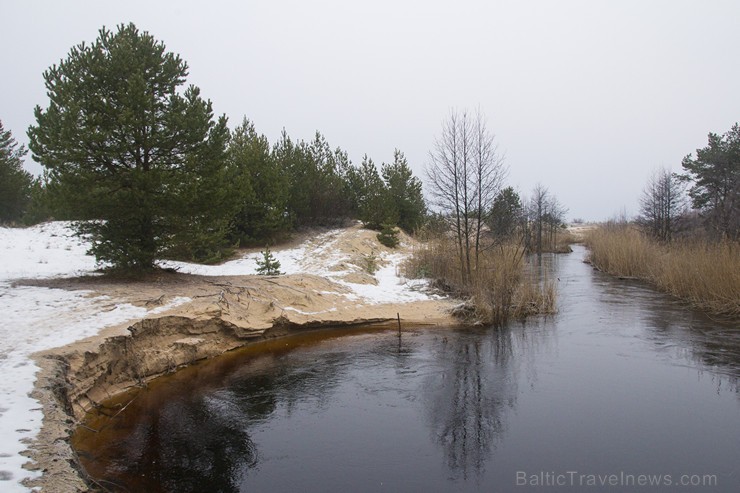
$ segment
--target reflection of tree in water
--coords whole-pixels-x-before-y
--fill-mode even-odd
[[[315,400],[320,407],[338,379],[336,374],[341,366],[330,354],[320,360],[292,362],[277,366],[274,361],[255,367],[246,364],[217,379],[219,383],[199,381],[191,383],[179,381],[164,389],[162,395],[141,399],[141,407],[136,400],[120,417],[120,424],[126,421],[125,430],[119,430],[114,421],[96,437],[96,445],[104,444],[103,450],[80,451],[84,463],[93,457],[107,462],[103,473],[94,474],[95,464],[88,468],[103,485],[113,491],[182,492],[221,491],[239,491],[241,480],[258,462],[258,452],[250,434],[250,426],[267,418],[281,405],[289,410],[299,400]],[[145,407],[146,400],[154,403],[154,407]],[[118,490],[115,485],[126,485]]]
[[[698,363],[700,367],[708,368],[716,375],[719,387],[726,386],[733,392],[738,392],[738,378],[740,378],[740,334],[732,323],[714,320],[699,311],[693,310],[685,304],[639,281],[627,280],[617,280],[604,274],[595,275],[594,281],[598,286],[596,299],[600,305],[599,310],[608,314],[615,324],[630,324],[642,330],[636,336],[647,338],[659,352],[669,352],[674,356]],[[617,325],[607,330],[617,329]]]
[[[148,422],[141,425],[124,446],[129,455],[139,450],[143,454],[123,464],[126,476],[134,477],[144,474],[149,485],[139,485],[142,491],[168,491],[187,492],[236,490],[232,485],[238,484],[240,474],[257,463],[256,449],[245,427],[246,416],[225,399],[208,397],[184,406],[177,402],[167,405]]]
[[[465,478],[472,472],[481,473],[485,463],[506,426],[505,420],[507,412],[516,404],[517,378],[512,347],[512,334],[510,330],[489,331],[489,336],[468,332],[452,332],[439,343],[436,356],[445,370],[428,378],[423,388],[427,398],[427,411],[434,438],[444,449],[448,465],[453,472]]]

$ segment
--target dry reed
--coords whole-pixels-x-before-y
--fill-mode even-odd
[[[651,239],[636,229],[627,225],[617,226],[612,225],[599,228],[589,233],[586,242],[591,251],[589,260],[597,268],[615,276],[635,278],[649,282],[661,290],[686,301],[694,306],[710,313],[736,318],[740,317],[740,247],[737,243],[727,242],[714,243],[696,239],[663,244]]]
[[[417,247],[405,267],[407,277],[424,277],[433,279],[433,285],[451,294],[467,299],[466,309],[459,312],[464,315],[468,322],[500,326],[512,319],[520,319],[533,314],[553,313],[555,309],[555,287],[553,282],[543,282],[531,276],[524,275],[523,251],[521,246],[511,245],[502,245],[481,252],[476,270],[471,281],[463,284],[456,246],[450,238],[437,238]]]

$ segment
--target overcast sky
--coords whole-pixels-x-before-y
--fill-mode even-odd
[[[480,107],[506,156],[510,184],[526,196],[538,182],[548,187],[569,210],[568,218],[607,219],[624,209],[634,215],[640,192],[649,175],[660,165],[679,171],[682,157],[705,145],[707,132],[725,133],[740,117],[740,3],[736,0],[489,1],[377,0],[358,2],[349,0],[171,1],[66,1],[0,0],[0,121],[24,144],[35,104],[47,107],[42,71],[66,56],[73,45],[96,40],[98,29],[132,21],[189,62],[189,83],[199,86],[218,114],[227,114],[232,128],[246,116],[274,143],[283,127],[292,138],[309,140],[318,129],[333,147],[343,147],[357,165],[366,152],[377,163],[391,161],[395,147],[403,151],[415,172],[421,177],[433,142],[449,110]],[[37,174],[41,168],[27,156],[26,168]]]

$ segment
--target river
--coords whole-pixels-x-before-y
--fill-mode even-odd
[[[88,472],[111,491],[223,492],[528,491],[740,491],[740,327],[711,319],[642,284],[610,278],[582,262],[586,249],[577,245],[571,255],[544,256],[539,267],[558,282],[558,314],[497,330],[489,328],[406,328],[400,338],[395,330],[333,330],[262,342],[156,380],[146,390],[122,400],[129,406],[91,417],[87,424],[96,434],[80,427],[73,442]]]

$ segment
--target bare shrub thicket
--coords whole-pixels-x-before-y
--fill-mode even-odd
[[[656,239],[667,242],[672,240],[678,230],[680,220],[687,212],[687,202],[684,190],[684,184],[666,168],[660,168],[655,171],[646,184],[640,199],[640,215],[637,221],[643,229],[646,232]]]
[[[503,155],[499,152],[492,133],[488,131],[485,119],[480,110],[473,115],[466,112],[452,111],[443,123],[441,133],[435,142],[426,171],[433,203],[442,213],[439,217],[447,223],[448,230],[454,233],[456,248],[452,253],[461,266],[458,271],[462,284],[471,282],[474,270],[478,268],[487,212],[500,189],[506,173]]]
[[[564,219],[567,210],[549,190],[539,183],[533,190],[525,209],[525,215],[523,225],[526,243],[528,251],[540,254],[546,252],[566,253],[571,251],[567,238],[562,238]]]
[[[513,319],[520,319],[532,314],[554,313],[555,309],[555,287],[552,281],[539,279],[526,274],[524,249],[522,245],[513,243],[498,245],[494,248],[479,251],[478,267],[472,272],[472,276],[463,282],[460,270],[461,266],[457,259],[457,246],[453,238],[442,236],[430,240],[416,248],[405,266],[407,277],[424,277],[436,280],[432,283],[438,288],[467,300],[461,313],[469,322],[500,326]]]

